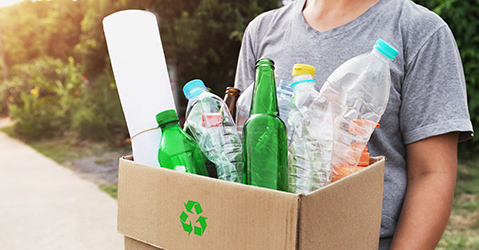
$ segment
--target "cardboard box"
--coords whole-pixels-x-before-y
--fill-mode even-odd
[[[365,169],[307,195],[290,193],[223,181],[197,175],[181,173],[166,169],[135,163],[131,157],[124,157],[120,159],[118,201],[118,231],[125,236],[125,249],[165,249],[169,250],[200,249],[258,249],[262,250],[297,249],[377,249],[379,243],[385,157],[371,158],[371,165]]]

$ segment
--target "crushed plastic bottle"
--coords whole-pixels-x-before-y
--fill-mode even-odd
[[[371,52],[354,57],[343,64],[334,71],[320,90],[321,94],[329,99],[333,108],[334,116],[334,134],[335,138],[333,162],[333,166],[334,170],[333,175],[334,180],[340,179],[354,172],[360,157],[370,137],[386,108],[388,102],[391,84],[389,63],[393,60],[398,53],[396,49],[381,39],[378,39]]]
[[[331,106],[328,99],[324,97],[314,89],[314,67],[309,65],[295,64],[293,70],[293,82],[291,86],[293,90],[293,95],[289,105],[290,108],[288,122],[289,126],[288,137],[290,144],[288,148],[288,161],[289,191],[293,193],[302,193],[307,194],[330,183],[332,176],[332,169],[331,164],[333,149],[333,115]]]
[[[289,117],[290,108],[289,104],[293,95],[293,92],[290,81],[284,79],[280,79],[278,84],[277,85],[277,94],[278,106],[280,118],[285,124],[287,127],[288,125],[288,115]]]
[[[254,86],[254,83],[251,83],[246,89],[239,97],[236,104],[236,123],[238,132],[241,139],[242,139],[242,134],[244,125],[248,119],[250,115],[250,113],[252,98]]]
[[[184,86],[183,91],[188,101],[186,113],[186,119],[184,127],[187,132],[191,134],[200,147],[207,159],[215,164],[217,172],[218,179],[236,182],[242,182],[243,163],[242,160],[242,146],[235,123],[224,101],[219,97],[207,91],[204,83],[200,80],[192,80]]]

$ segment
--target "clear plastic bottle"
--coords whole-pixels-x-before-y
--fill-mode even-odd
[[[314,67],[309,65],[296,64],[293,68],[293,82],[291,86],[293,90],[293,94],[290,104],[289,102],[290,109],[288,121],[288,138],[290,142],[288,149],[289,191],[295,193],[309,193],[330,183],[332,171],[331,163],[333,148],[333,115],[331,106],[328,100],[314,89]]]
[[[293,92],[290,81],[284,79],[280,79],[278,84],[277,85],[277,95],[278,103],[279,115],[281,119],[282,119],[286,126],[288,126],[288,123],[287,123],[290,110],[289,104],[293,95]]]
[[[251,106],[253,90],[254,88],[254,83],[251,83],[246,89],[239,97],[236,104],[236,123],[238,132],[241,139],[242,139],[242,135],[243,129],[245,123],[248,119],[250,115]]]
[[[371,52],[360,55],[349,60],[336,69],[330,76],[319,92],[329,99],[333,108],[334,116],[335,138],[333,162],[333,181],[340,179],[354,172],[360,157],[370,137],[386,108],[388,102],[391,84],[389,63],[394,59],[398,52],[396,49],[381,39],[378,39]]]
[[[183,91],[188,101],[186,113],[186,119],[184,127],[187,132],[192,135],[195,140],[199,145],[203,153],[208,159],[216,165],[218,179],[236,182],[241,182],[243,169],[242,156],[242,146],[236,126],[227,106],[221,98],[207,91],[204,83],[200,80],[192,80],[184,86]]]

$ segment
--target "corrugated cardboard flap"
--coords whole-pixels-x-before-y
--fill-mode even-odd
[[[170,170],[136,163],[127,157],[120,159],[118,200],[118,231],[124,235],[151,245],[168,249],[294,249],[297,241],[298,212],[299,196],[294,194],[223,181],[196,175],[180,173]],[[200,227],[198,215],[202,215],[204,224],[197,235],[195,230],[186,230],[181,223],[184,221]],[[189,216],[187,220],[179,218],[184,211]]]
[[[373,158],[369,167],[312,193],[302,197],[300,202],[299,237],[299,249],[303,250],[308,249],[333,249],[337,250],[341,249],[350,250],[352,245],[356,249],[377,249],[379,240],[382,206],[382,202],[384,175],[385,157]]]

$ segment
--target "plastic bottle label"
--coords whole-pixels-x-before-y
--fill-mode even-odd
[[[221,113],[207,113],[202,115],[202,126],[205,127],[217,127],[222,126],[222,122],[223,118]]]

